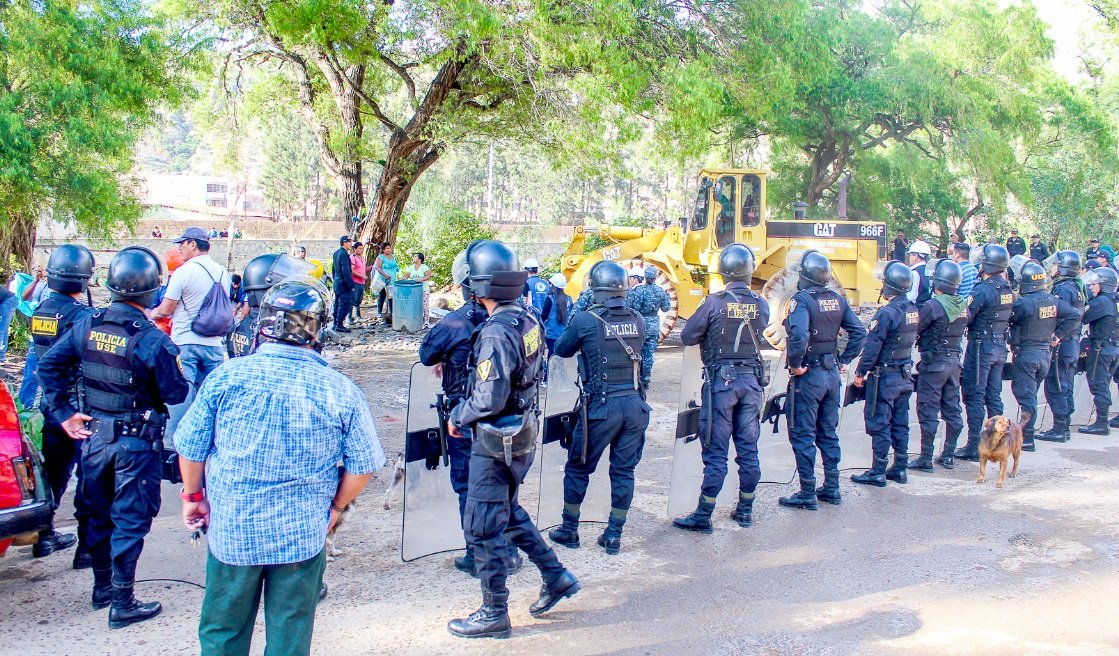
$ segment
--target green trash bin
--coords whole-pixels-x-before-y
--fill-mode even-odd
[[[424,286],[422,281],[404,280],[398,280],[393,283],[393,314],[392,318],[394,330],[412,333],[421,331],[423,323],[423,298]]]

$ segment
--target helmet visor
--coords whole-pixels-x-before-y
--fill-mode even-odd
[[[1032,259],[1023,254],[1019,254],[1012,257],[1010,260],[1009,268],[1017,279],[1021,280],[1022,267]]]

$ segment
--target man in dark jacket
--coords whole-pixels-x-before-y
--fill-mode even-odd
[[[892,244],[891,259],[897,261],[902,262],[906,261],[906,254],[909,248],[909,242],[903,230],[898,230]]]
[[[1030,257],[1039,263],[1043,263],[1050,255],[1050,252],[1048,246],[1042,242],[1039,234],[1035,234],[1031,236],[1031,243],[1029,249]]]
[[[1020,254],[1025,254],[1027,250],[1025,242],[1019,235],[1017,229],[1012,229],[1010,234],[1012,235],[1007,239],[1006,248],[1011,258]]]
[[[334,305],[333,330],[337,332],[352,332],[343,325],[352,308],[353,292],[355,285],[353,281],[350,254],[352,241],[349,236],[343,235],[340,239],[340,247],[333,255],[333,279]]]

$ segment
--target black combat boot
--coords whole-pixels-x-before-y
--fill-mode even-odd
[[[620,552],[620,547],[622,531],[628,513],[628,509],[624,509],[612,508],[609,518],[607,527],[597,540],[598,545],[603,548],[608,555],[615,555]]]
[[[731,514],[731,518],[738,523],[740,527],[746,528],[752,525],[752,508],[755,494],[751,492],[745,492],[740,490],[738,502],[734,510]]]
[[[570,549],[576,549],[580,548],[580,542],[578,533],[579,523],[579,506],[569,507],[566,503],[562,515],[562,525],[548,532],[549,538],[554,542]]]
[[[507,608],[508,593],[496,594],[489,592],[483,592],[483,601],[481,607],[469,616],[465,618],[452,619],[448,624],[448,630],[454,636],[466,638],[491,638],[503,639],[511,636],[511,625]]]
[[[1022,450],[1028,452],[1032,452],[1036,451],[1036,445],[1034,440],[1035,436],[1034,431],[1024,431],[1023,438],[1023,443]]]
[[[87,569],[92,568],[92,557],[90,553],[79,545],[74,554],[72,564],[72,568],[76,570]]]
[[[921,452],[919,456],[908,462],[908,468],[918,471],[929,473],[934,472],[933,461],[933,456],[935,445],[935,435],[926,435],[922,432],[921,441]]]
[[[76,535],[68,534],[63,534],[48,528],[48,530],[40,532],[38,540],[33,547],[33,557],[38,558],[45,557],[57,551],[62,551],[75,545],[77,541]]]
[[[779,504],[784,506],[804,509],[813,511],[818,509],[818,499],[815,489],[815,478],[800,478],[800,484],[801,488],[800,491],[788,497],[779,497]]]
[[[94,609],[102,609],[108,607],[112,600],[113,587],[111,581],[112,570],[111,567],[103,570],[93,569],[94,585],[92,593],[91,604]]]
[[[1115,428],[1119,428],[1119,414],[1118,414],[1108,422],[1109,427]]]
[[[529,612],[534,617],[538,617],[550,610],[563,599],[574,595],[580,591],[581,586],[577,578],[569,571],[565,570],[549,584],[544,584],[541,589],[541,594],[537,601],[530,605]]]
[[[506,557],[507,575],[511,575],[515,574],[521,570],[524,563],[524,559],[520,554],[517,548],[510,545],[511,553]]]
[[[695,511],[686,517],[673,519],[673,525],[679,528],[709,534],[713,533],[713,526],[711,520],[711,516],[715,507],[715,498],[707,497],[701,495]]]
[[[453,564],[456,569],[474,578],[478,578],[478,574],[476,570],[476,564],[473,549],[469,546],[467,546],[465,554],[454,559]]]
[[[1035,439],[1044,441],[1057,442],[1067,442],[1070,438],[1070,418],[1067,416],[1055,416],[1053,427],[1047,431],[1035,435]]]
[[[893,461],[892,467],[885,472],[885,478],[890,481],[900,484],[907,484],[907,454],[901,454],[895,453]]]
[[[829,469],[825,471],[825,480],[823,485],[815,490],[816,495],[819,501],[835,505],[840,505],[842,501],[839,484],[839,469]]]
[[[1082,434],[1108,436],[1110,432],[1107,418],[1108,414],[1105,412],[1101,413],[1097,413],[1097,418],[1094,424],[1085,425],[1078,429],[1078,432]]]
[[[109,615],[109,628],[115,629],[124,627],[153,618],[161,613],[162,608],[160,602],[141,602],[134,597],[132,583],[121,585],[114,583],[112,587],[112,598]]]
[[[851,480],[856,483],[881,487],[886,487],[887,483],[886,475],[887,457],[873,457],[873,467],[862,474],[851,475]]]
[[[954,457],[952,451],[946,449],[935,461],[936,463],[941,465],[945,470],[950,470],[954,469]]]
[[[965,446],[955,451],[954,455],[955,459],[974,462],[979,462],[978,445],[978,436],[974,440],[969,436]]]

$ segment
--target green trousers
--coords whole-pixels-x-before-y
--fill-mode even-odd
[[[264,603],[266,644],[264,656],[289,656],[310,654],[315,614],[326,564],[325,549],[309,560],[291,564],[258,566],[235,566],[222,563],[210,553],[207,560],[206,589],[201,611],[199,634],[201,653],[205,656],[248,656],[253,630],[262,596]]]

